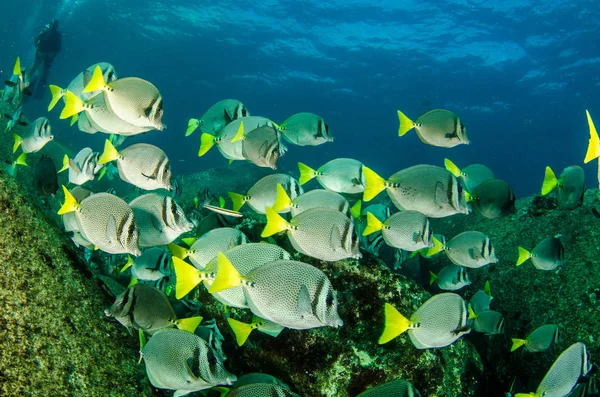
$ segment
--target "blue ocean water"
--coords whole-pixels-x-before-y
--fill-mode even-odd
[[[337,157],[357,158],[384,176],[417,163],[441,165],[447,156],[460,166],[483,162],[512,185],[518,198],[539,191],[546,164],[558,171],[571,164],[582,164],[589,136],[584,109],[600,120],[598,22],[600,8],[595,0],[563,1],[454,0],[310,1],[219,1],[27,0],[2,4],[0,63],[2,79],[9,78],[15,57],[20,54],[24,67],[33,62],[33,39],[43,25],[53,18],[60,19],[64,47],[53,63],[49,82],[65,87],[83,68],[100,61],[112,62],[120,76],[138,76],[153,82],[163,94],[167,129],[131,139],[160,145],[171,158],[175,173],[190,172],[227,164],[216,150],[201,159],[196,156],[199,134],[184,138],[188,118],[198,116],[219,99],[236,98],[244,102],[253,115],[267,116],[278,123],[295,112],[308,111],[322,115],[330,126],[336,142],[316,147],[292,147],[279,163],[282,169],[295,171],[297,160],[316,166]],[[465,122],[472,144],[451,149],[434,148],[421,143],[413,132],[398,138],[397,108],[414,118],[430,108],[446,108],[457,112]],[[49,116],[58,141],[78,148],[90,146],[99,151],[105,136],[83,134],[59,119],[57,109]],[[43,101],[30,100],[25,106],[25,115],[32,119],[46,114],[49,91]],[[587,165],[588,188],[596,185],[596,167]]]

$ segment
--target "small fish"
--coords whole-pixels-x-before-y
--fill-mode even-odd
[[[162,248],[154,247],[146,250],[137,258],[135,260],[130,257],[125,265],[120,271],[122,272],[131,267],[131,274],[134,279],[145,281],[156,281],[170,275],[171,259],[169,253]]]
[[[328,162],[315,170],[302,163],[298,163],[300,174],[299,182],[303,185],[315,177],[319,183],[324,188],[339,193],[355,194],[362,193],[366,187],[363,172],[363,164],[357,160],[346,158],[338,158]]]
[[[270,168],[276,171],[279,157],[285,153],[286,149],[281,143],[280,133],[275,127],[266,125],[255,129],[244,135],[242,145],[242,153],[243,157],[258,166]]]
[[[37,192],[41,195],[50,196],[54,196],[58,190],[59,187],[57,177],[57,171],[53,160],[48,156],[44,154],[41,157],[34,170],[34,182]]]
[[[204,390],[220,385],[230,385],[238,378],[226,370],[220,357],[221,353],[216,352],[205,340],[194,334],[185,331],[174,329],[164,329],[155,333],[143,348],[141,353],[145,363],[147,374],[151,384],[156,388],[176,390],[175,396],[182,396],[195,391]]]
[[[25,153],[21,153],[14,161],[10,162],[7,161],[4,165],[5,170],[10,176],[14,177],[16,174],[17,166],[19,165],[24,166],[28,166],[28,165],[26,161],[26,155]]]
[[[441,293],[433,296],[417,309],[409,319],[405,318],[391,304],[385,303],[385,326],[378,343],[383,344],[387,343],[406,331],[415,347],[419,349],[423,349],[448,346],[470,330],[467,326],[468,314],[466,304],[460,296],[454,293]],[[462,329],[466,331],[456,331]]]
[[[201,118],[197,119],[193,118],[189,120],[185,136],[191,135],[197,128],[201,128],[201,131],[214,135],[219,133],[226,125],[237,119],[250,116],[249,112],[244,104],[238,100],[234,99],[226,99],[218,102],[213,105],[205,112]]]
[[[580,377],[585,376],[591,369],[591,365],[589,361],[589,354],[584,343],[577,342],[562,352],[552,365],[540,383],[535,393],[518,393],[514,396],[517,397],[567,396],[575,388]]]
[[[23,126],[27,126],[29,124],[28,123],[20,119],[22,118],[22,108],[18,107],[14,112],[12,115],[6,114],[4,114],[4,117],[9,120],[6,125],[5,132],[9,132],[10,131],[17,125]]]
[[[170,196],[158,193],[150,193],[139,196],[128,204],[133,211],[139,232],[139,247],[150,247],[162,245],[166,245],[172,242],[182,234],[192,230],[194,226],[192,222],[188,220],[182,207]]]
[[[171,197],[174,199],[178,199],[181,197],[183,190],[183,177],[180,173],[180,175],[176,176],[173,181],[172,184]]]
[[[583,197],[585,190],[585,177],[584,170],[578,166],[571,166],[564,169],[558,179],[550,167],[546,167],[546,171],[541,193],[543,196],[549,193],[555,188],[557,188],[557,197],[559,206],[566,209],[573,209],[583,204]]]
[[[466,270],[464,267],[451,264],[441,269],[437,275],[430,271],[430,285],[436,283],[441,290],[455,291],[471,284]]]
[[[357,396],[358,397],[420,397],[420,394],[415,388],[412,384],[407,381],[401,379],[398,379],[376,386],[365,391]]]
[[[486,310],[468,317],[473,320],[473,328],[475,331],[484,333],[487,335],[494,335],[499,334],[504,332],[504,319],[501,313],[491,310]]]
[[[284,327],[280,325],[267,320],[262,319],[254,315],[252,321],[250,324],[239,321],[229,317],[227,320],[236,338],[238,346],[244,345],[252,331],[255,330],[262,332],[274,337],[277,337]]]
[[[142,143],[131,145],[118,152],[107,138],[104,150],[98,161],[99,164],[105,164],[112,161],[117,160],[117,165],[121,179],[135,186],[145,190],[154,190],[163,188],[168,190],[172,190],[171,181],[171,168],[169,160],[165,153],[159,148],[153,145]]]
[[[278,260],[267,263],[251,271],[245,277],[234,267],[224,254],[220,253],[218,257],[218,273],[209,290],[210,293],[219,292],[229,288],[242,286],[251,310],[255,315],[291,329],[307,329],[325,326],[339,327],[344,324],[337,312],[337,298],[330,281],[324,273],[315,267],[305,263],[289,260]]]
[[[117,319],[132,335],[134,330],[141,330],[151,335],[161,329],[176,326],[180,329],[188,332],[193,333],[198,326],[202,322],[202,317],[194,317],[183,319],[178,319],[166,295],[161,291],[151,286],[143,284],[134,284],[123,293],[117,297],[113,305],[105,310],[105,315]]]
[[[203,204],[203,208],[208,210],[214,213],[222,215],[228,217],[240,218],[244,215],[238,211],[229,210],[224,208],[215,206],[208,204]]]
[[[488,167],[480,164],[472,164],[460,170],[453,162],[448,159],[444,159],[445,168],[461,181],[466,191],[471,192],[482,183],[488,180],[495,179],[494,174]]]
[[[288,196],[294,199],[304,192],[297,180],[286,174],[272,174],[261,179],[252,186],[246,195],[230,192],[229,195],[233,203],[233,210],[238,211],[247,202],[251,209],[258,213],[265,214],[266,207],[272,207],[276,201],[277,193],[277,186],[280,185],[285,189]],[[290,212],[285,210],[281,212]]]
[[[14,154],[21,146],[23,153],[35,153],[42,149],[46,144],[54,139],[54,137],[51,133],[51,127],[48,119],[44,117],[40,117],[32,123],[27,133],[22,137],[16,134],[13,134],[14,141],[13,152]]]
[[[63,167],[57,172],[59,173],[68,170],[69,172],[69,182],[78,185],[82,185],[89,181],[94,180],[96,174],[98,174],[104,166],[98,163],[99,153],[93,152],[91,148],[84,148],[76,155],[74,159],[70,159],[65,153],[63,160]]]
[[[361,256],[358,246],[358,238],[354,230],[353,221],[346,215],[338,211],[327,208],[314,208],[303,212],[287,221],[271,208],[267,207],[267,223],[260,237],[268,237],[283,231],[287,231],[287,235],[294,248],[304,254],[325,261],[336,261],[347,258],[360,258]]]
[[[448,258],[456,265],[474,268],[478,268],[491,263],[497,263],[498,259],[496,255],[495,249],[489,237],[483,233],[476,231],[467,231],[457,235],[444,245],[438,239],[433,239],[434,247],[428,251],[427,255],[433,255],[439,251],[443,250]]]
[[[560,235],[559,235],[545,239],[538,243],[531,252],[522,247],[518,246],[519,256],[516,265],[519,266],[527,260],[531,259],[533,264],[537,269],[550,271],[555,269],[565,263],[564,252],[564,248],[560,240]]]
[[[15,109],[22,105],[25,95],[29,96],[33,93],[29,90],[30,83],[24,69],[21,69],[20,57],[17,57],[13,69],[13,73],[10,79],[5,81],[6,87],[2,94],[2,100],[11,104]]]
[[[371,200],[378,195],[381,191],[385,190],[393,203],[400,210],[415,210],[430,218],[441,218],[459,213],[468,214],[469,208],[466,202],[466,195],[458,180],[446,169],[434,166],[421,164],[397,172],[386,180],[367,167],[363,167],[365,182],[365,188],[363,200],[366,202]]]
[[[279,128],[285,140],[293,144],[300,146],[317,146],[329,142],[334,142],[328,125],[320,116],[310,113],[298,113],[289,117],[280,124]]]
[[[81,227],[80,231],[84,238],[105,252],[114,254],[127,253],[137,256],[141,255],[138,245],[139,233],[132,210],[127,203],[118,197],[107,193],[98,193],[89,196],[79,203],[64,185],[65,202],[57,213],[61,215],[71,212],[76,212],[77,220]]]
[[[480,290],[473,295],[469,303],[469,310],[471,314],[470,317],[473,318],[477,315],[485,311],[490,309],[490,303],[492,298],[489,294],[484,291]]]
[[[545,351],[550,347],[552,343],[558,343],[559,337],[559,329],[557,325],[553,324],[548,324],[537,328],[524,339],[512,338],[512,343],[511,352],[512,352],[518,349],[523,345],[528,352],[540,352]]]
[[[515,212],[515,203],[516,199],[510,185],[505,181],[496,179],[492,179],[484,182],[477,186],[471,193],[467,195],[467,200],[476,211],[485,217],[491,219],[495,219]]]
[[[321,189],[316,189],[302,194],[292,200],[282,186],[278,183],[277,188],[277,194],[276,199],[273,205],[273,209],[277,212],[282,212],[289,209],[293,217],[309,209],[316,208],[328,208],[336,210],[347,215],[349,208],[349,203],[343,196],[338,193],[332,191]]]
[[[400,123],[398,135],[403,136],[409,131],[414,128],[418,136],[423,143],[439,147],[450,148],[462,144],[471,144],[466,133],[466,129],[460,118],[453,112],[442,109],[433,109],[421,115],[414,122],[407,117],[403,112],[397,111]]]
[[[376,218],[373,214],[367,213],[367,225],[362,234],[366,236],[377,231],[381,231],[384,241],[390,246],[408,251],[416,251],[424,248],[433,246],[432,237],[432,233],[428,218],[418,211],[402,211],[392,215],[383,222]]]

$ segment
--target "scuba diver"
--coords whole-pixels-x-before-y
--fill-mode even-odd
[[[28,74],[31,85],[31,89],[36,99],[40,99],[44,96],[44,91],[47,85],[47,80],[50,68],[53,61],[56,56],[61,50],[61,46],[62,36],[59,30],[59,20],[53,19],[50,23],[46,25],[40,34],[36,37],[35,42],[36,51],[34,63]]]

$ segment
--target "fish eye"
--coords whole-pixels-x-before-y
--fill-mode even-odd
[[[334,298],[333,293],[332,291],[329,291],[326,298],[326,305],[327,307],[331,307],[332,306],[334,302]]]

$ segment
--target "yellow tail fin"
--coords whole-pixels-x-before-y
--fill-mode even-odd
[[[72,116],[70,122],[69,126],[71,127],[72,126],[79,120],[79,116],[80,115],[76,114]]]
[[[171,244],[168,244],[168,247],[173,256],[183,260],[187,258],[189,255],[189,251],[184,248],[173,243],[169,243]]]
[[[263,238],[268,237],[285,230],[288,228],[289,223],[274,210],[270,207],[266,207],[266,214],[267,222],[263,231],[260,236]]]
[[[201,316],[197,316],[188,318],[182,319],[180,319],[176,321],[177,328],[188,332],[193,333],[200,324],[202,321],[203,317]]]
[[[586,154],[584,161],[585,164],[592,160],[600,156],[600,138],[599,138],[595,127],[592,119],[588,111],[586,109],[586,114],[588,122],[590,137]]]
[[[405,114],[398,110],[399,111],[397,111],[400,124],[399,126],[398,135],[401,136],[405,135],[405,134],[413,128],[414,128],[414,122],[405,115]]]
[[[65,100],[65,106],[62,111],[59,117],[60,119],[64,119],[69,118],[81,112],[85,109],[85,105],[83,101],[73,93],[71,91],[67,91],[64,96]]]
[[[204,155],[205,154],[214,146],[215,142],[215,136],[212,135],[207,133],[202,133],[201,138],[200,149],[199,147],[198,155],[199,157]]]
[[[229,324],[235,335],[238,346],[244,345],[253,329],[251,324],[244,323],[239,321],[232,318],[228,318],[227,320]]]
[[[245,139],[244,123],[243,122],[240,122],[240,126],[236,134],[232,139],[231,141],[232,143]]]
[[[384,344],[392,340],[410,328],[411,323],[408,319],[403,316],[390,304],[386,303],[385,306],[385,324],[383,332],[378,341],[379,344]]]
[[[124,266],[120,269],[120,273],[124,272],[127,269],[132,266],[134,262],[133,258],[129,255],[127,257],[127,261]]]
[[[485,284],[484,285],[484,292],[491,298],[489,299],[493,299],[491,292],[491,284],[489,280],[486,280]]]
[[[427,250],[425,255],[426,257],[430,257],[444,250],[444,246],[442,242],[438,239],[435,237],[432,238],[434,244],[435,245]]]
[[[512,338],[512,343],[511,352],[515,351],[526,343],[526,341],[527,340],[523,339]]]
[[[516,265],[517,266],[519,266],[526,261],[531,257],[531,253],[523,247],[519,246],[518,249],[518,259]]]
[[[105,164],[112,161],[117,160],[119,157],[119,153],[110,141],[110,140],[106,139],[105,141],[105,145],[104,150],[100,157],[98,161],[98,164]]]
[[[13,148],[13,153],[15,153],[17,151],[23,140],[19,135],[15,134],[13,134],[14,141]]]
[[[543,181],[543,185],[541,191],[541,195],[545,195],[549,193],[557,186],[558,182],[558,181],[552,169],[548,166],[547,166],[545,170],[545,176]]]
[[[375,197],[382,191],[385,189],[385,180],[373,171],[367,167],[363,165],[363,173],[365,180],[365,190],[363,194],[363,201],[367,202],[371,200]]]
[[[457,178],[461,176],[461,170],[450,160],[446,158],[445,157],[444,162],[445,168]]]
[[[64,90],[58,86],[54,85],[49,85],[49,88],[51,92],[52,96],[52,98],[47,110],[50,111],[53,109],[58,102],[65,94],[65,90]]]
[[[59,216],[70,212],[77,211],[80,207],[79,203],[76,200],[66,187],[64,185],[62,186],[65,197],[65,201],[61,207],[58,212]]]
[[[60,173],[67,170],[69,167],[69,158],[67,154],[65,154],[63,158],[63,164],[62,168],[56,173]]]
[[[28,166],[27,162],[26,161],[26,153],[21,153],[14,162],[13,164],[16,165]]]
[[[186,238],[182,238],[181,240],[189,247],[190,247],[199,239],[195,237],[188,237]]]
[[[362,211],[362,202],[363,201],[359,200],[350,208],[350,214],[351,214],[353,218],[357,219],[361,217],[360,216]]]
[[[434,281],[435,283],[437,279],[437,275],[435,274],[431,271],[429,272],[430,274],[430,285],[433,285]]]
[[[315,170],[303,163],[299,162],[298,165],[299,170],[300,174],[299,181],[300,185],[303,185],[317,176],[317,174]]]
[[[221,291],[239,286],[245,279],[222,252],[217,253],[218,268],[217,275],[209,289],[209,293],[216,293]]]
[[[176,298],[180,299],[187,295],[192,290],[205,278],[204,273],[193,266],[185,262],[181,259],[173,256],[172,261],[176,276]]]
[[[474,311],[471,305],[472,304],[468,304],[468,319],[470,320],[478,318],[477,314]]]
[[[200,120],[193,118],[191,118],[188,122],[188,124],[185,135],[186,137],[192,134],[200,125]]]
[[[232,209],[235,211],[239,211],[241,208],[245,203],[247,201],[246,196],[236,193],[232,192],[228,192],[229,195],[232,201]]]
[[[281,184],[277,184],[277,190],[276,199],[272,207],[274,211],[279,212],[286,210],[290,208],[292,204],[292,200],[291,199]]]
[[[362,234],[364,235],[362,236],[367,236],[371,234],[381,230],[383,227],[383,223],[376,217],[371,213],[367,211],[367,225],[364,230]]]
[[[91,79],[85,88],[84,87],[83,93],[87,93],[105,89],[107,85],[104,79],[101,68],[98,66],[96,66]]]
[[[13,68],[13,74],[21,76],[22,74],[21,66],[20,61],[20,57],[17,57]]]

